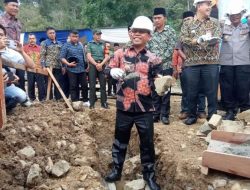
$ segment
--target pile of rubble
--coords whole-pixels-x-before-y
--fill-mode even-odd
[[[216,130],[228,132],[239,133],[250,134],[250,110],[247,110],[247,111],[240,113],[237,116],[237,121],[225,120],[224,121],[221,115],[214,114],[208,122],[207,121],[202,125],[197,133],[197,136],[200,136],[201,138],[205,137],[206,140],[209,144],[210,140],[211,132],[214,130]]]

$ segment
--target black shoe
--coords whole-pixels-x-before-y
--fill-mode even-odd
[[[167,117],[162,117],[161,120],[164,125],[169,125],[170,123],[169,118]]]
[[[191,125],[196,123],[197,119],[198,118],[193,117],[189,117],[183,122],[187,125]]]
[[[156,123],[159,122],[160,118],[159,116],[153,116],[153,120],[155,124]]]
[[[104,103],[100,106],[105,109],[109,109],[109,107],[107,103]]]
[[[96,107],[94,105],[90,105],[89,109],[94,109]]]
[[[235,119],[235,115],[233,111],[228,111],[224,117],[222,118],[225,120],[230,120],[234,121]]]
[[[122,169],[120,169],[113,167],[112,171],[105,177],[105,181],[108,182],[113,183],[111,182],[119,181],[121,178]]]
[[[145,180],[150,189],[151,190],[160,190],[160,187],[156,182],[154,178],[150,178],[147,180]]]

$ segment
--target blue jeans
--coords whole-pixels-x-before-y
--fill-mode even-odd
[[[181,113],[188,113],[188,104],[187,95],[188,89],[186,75],[186,69],[183,69],[182,73],[180,75],[180,81],[182,92],[181,109]],[[198,95],[198,104],[197,113],[205,113],[206,105],[205,96],[201,87],[199,94]]]
[[[15,107],[16,107],[17,103],[24,103],[27,99],[28,98],[26,94],[23,90],[18,87],[17,87],[13,84],[11,85],[6,87],[5,90],[6,107],[7,110],[9,110]]]
[[[204,65],[190,66],[186,68],[185,67],[186,73],[187,82],[188,90],[187,96],[188,98],[188,103],[189,117],[197,117],[197,113],[198,95],[200,91],[202,84],[203,92],[207,98],[208,104],[208,117],[209,119],[212,115],[217,113],[217,93],[218,89],[219,71],[219,66],[214,64],[215,65]]]

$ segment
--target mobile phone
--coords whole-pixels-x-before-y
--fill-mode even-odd
[[[13,73],[11,72],[7,72],[8,77],[8,79],[9,77],[8,82],[13,82],[15,79],[15,77]]]
[[[17,47],[17,45],[15,41],[13,40],[9,40],[8,43],[9,41],[8,46],[8,48],[12,49],[16,49]]]

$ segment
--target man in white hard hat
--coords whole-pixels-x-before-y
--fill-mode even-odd
[[[220,77],[221,97],[223,101],[223,106],[226,110],[226,114],[224,117],[225,120],[234,120],[237,112],[237,108],[239,108],[241,112],[250,109],[249,103],[250,71],[250,58],[249,54],[250,50],[250,35],[249,37],[250,27],[249,22],[244,24],[241,23],[242,16],[246,11],[242,5],[237,2],[233,3],[229,5],[229,10],[226,16],[229,18],[230,22],[223,24],[222,29],[223,38],[222,42],[220,58],[221,69],[220,72]]]
[[[131,37],[132,45],[124,49],[117,50],[114,55],[114,57],[109,64],[110,74],[114,79],[118,80],[117,103],[116,102],[117,109],[115,131],[115,138],[112,149],[113,165],[112,172],[104,179],[108,182],[112,182],[120,180],[123,166],[125,160],[126,152],[130,137],[132,127],[135,124],[139,134],[140,140],[141,163],[143,168],[143,178],[147,183],[151,190],[158,190],[161,188],[156,184],[155,173],[155,154],[153,138],[154,133],[153,122],[153,117],[152,110],[153,112],[152,96],[151,96],[154,80],[157,74],[161,72],[161,60],[145,48],[147,43],[150,39],[153,31],[153,24],[150,19],[144,16],[139,16],[134,21],[131,27],[132,36]]]
[[[211,9],[211,0],[195,0],[194,5],[196,8],[196,13],[195,17],[184,22],[181,30],[180,39],[183,45],[183,50],[186,55],[185,66],[186,78],[188,89],[187,95],[188,103],[188,118],[183,122],[187,125],[195,124],[197,120],[197,116],[196,112],[197,108],[198,94],[201,87],[200,86],[202,83],[204,94],[206,95],[208,103],[208,120],[217,112],[217,93],[219,74],[219,51],[220,29],[218,20],[210,17]]]

